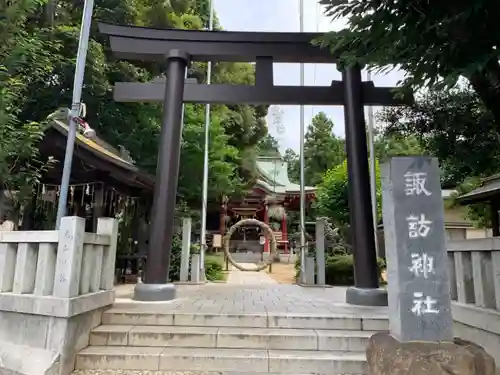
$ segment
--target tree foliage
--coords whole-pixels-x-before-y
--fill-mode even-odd
[[[347,160],[342,163],[328,170],[325,174],[320,184],[317,186],[316,199],[314,206],[320,216],[329,217],[336,226],[343,227],[349,225],[349,208],[348,185],[348,179]],[[377,207],[378,217],[381,218],[381,196],[380,169],[378,161],[376,161],[377,200]]]
[[[258,151],[260,156],[275,156],[280,154],[279,149],[279,144],[277,140],[270,134],[265,134],[267,135],[263,137],[258,144]]]
[[[32,47],[26,39],[27,34],[23,26],[29,16],[37,7],[43,5],[41,1],[21,0],[17,2],[0,2],[0,14],[4,15],[0,20],[0,209],[3,208],[2,202],[4,195],[4,190],[8,191],[14,205],[13,210],[27,203],[33,192],[33,186],[39,182],[42,174],[50,164],[51,160],[41,160],[36,144],[43,137],[43,129],[38,123],[32,122],[23,123],[19,118],[18,104],[30,94],[25,87],[19,61],[23,59],[26,50]],[[43,61],[33,62],[32,69],[36,72],[43,71]]]
[[[340,164],[344,161],[345,157],[344,140],[335,136],[333,130],[334,125],[331,119],[323,112],[320,112],[314,116],[305,136],[304,150],[305,166],[304,171],[306,184],[314,186],[320,182],[324,174],[327,170]]]
[[[500,173],[500,151],[497,131],[492,113],[488,111],[476,93],[467,87],[458,87],[447,92],[432,90],[417,98],[416,103],[412,107],[384,109],[381,113],[380,118],[385,124],[385,137],[391,137],[406,138],[411,136],[416,137],[425,153],[438,157],[443,175],[442,177],[443,187],[456,188],[459,194],[465,194],[480,186],[482,178]],[[489,208],[484,204],[474,204],[467,206],[467,218],[480,227],[488,226],[490,219]]]
[[[284,161],[287,162],[288,171],[288,175],[291,182],[296,183],[300,183],[300,161],[299,156],[292,148],[287,148],[283,156]]]
[[[98,33],[97,22],[104,22],[166,28],[201,29],[207,26],[209,14],[209,2],[190,0],[103,0],[95,3],[82,96],[87,108],[87,121],[105,141],[116,146],[121,145],[128,149],[140,167],[151,173],[155,173],[161,120],[162,106],[158,103],[118,103],[113,100],[113,84],[119,81],[147,82],[162,74],[162,67],[160,63],[119,61],[113,58],[106,37]],[[7,67],[6,74],[9,80],[15,80],[17,93],[11,100],[20,128],[24,133],[27,124],[43,120],[57,108],[70,105],[72,98],[73,80],[80,25],[84,0],[58,0],[55,8],[54,1],[20,0],[12,3],[7,10],[0,8],[0,14],[7,14],[8,20],[1,23],[0,36],[2,52],[9,51],[8,56],[0,56],[0,63]],[[209,166],[209,200],[219,200],[222,194],[230,195],[244,188],[244,180],[251,180],[253,176],[246,160],[254,151],[261,138],[266,134],[265,118],[267,106],[213,106],[211,112]],[[186,105],[179,183],[179,193],[188,204],[195,206],[200,204],[203,169],[203,155],[204,107],[199,105]],[[254,67],[245,63],[219,63],[213,67],[213,82],[238,83],[251,83],[254,79]],[[188,74],[202,82],[206,81],[206,63],[195,63]],[[3,142],[16,138],[2,133]],[[12,36],[14,28],[16,37]]]
[[[436,90],[429,91],[418,98],[413,106],[386,109],[380,113],[380,119],[386,127],[385,132],[386,137],[396,137],[404,139],[416,137],[424,152],[438,158],[443,172],[443,185],[454,187],[460,184],[470,177],[484,177],[500,172],[500,148],[493,116],[485,107],[478,96],[472,91],[465,87],[446,91]]]
[[[367,0],[320,0],[326,7],[326,14],[335,19],[342,18],[347,20],[347,26],[338,32],[328,33],[319,43],[330,48],[343,62],[349,64],[355,61],[375,68],[390,69],[396,66],[407,72],[405,82],[407,86],[414,87],[431,86],[436,84],[453,88],[460,76],[466,77],[488,110],[492,112],[496,125],[496,131],[500,132],[500,75],[499,52],[500,35],[497,30],[500,19],[500,2],[492,0],[480,0],[465,2],[436,2],[412,0],[391,1]]]

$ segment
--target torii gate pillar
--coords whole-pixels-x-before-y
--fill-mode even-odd
[[[379,279],[375,245],[374,223],[371,209],[372,205],[370,193],[370,184],[365,124],[361,69],[358,65],[346,68],[342,73],[345,102],[344,108],[348,177],[348,193],[352,247],[354,254],[354,270],[355,286],[347,289],[346,296],[346,302],[350,304],[370,306],[387,306],[388,300],[387,291],[379,286]]]
[[[185,76],[190,57],[186,52],[173,48],[166,56],[166,71],[168,79],[166,81],[161,134],[159,146],[155,187],[153,202],[145,278],[145,283],[136,285],[133,299],[143,301],[162,301],[171,300],[176,297],[176,290],[174,284],[169,283],[170,258],[174,226],[174,217],[180,159],[183,115],[183,101]]]

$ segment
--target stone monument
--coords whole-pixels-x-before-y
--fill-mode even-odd
[[[451,300],[447,269],[444,222],[444,208],[440,184],[440,176],[437,159],[421,157],[394,158],[384,166],[382,178],[383,200],[383,214],[389,289],[388,294],[391,333],[400,341],[453,341],[453,321],[451,313]]]
[[[453,323],[448,275],[444,222],[444,204],[442,196],[437,158],[420,157],[398,157],[390,159],[383,167],[382,174],[383,213],[388,279],[389,322],[390,332],[377,333],[371,337],[367,350],[369,373],[373,375],[411,375],[415,374],[444,375],[454,374],[473,375],[495,375],[494,359],[476,344],[453,338]]]

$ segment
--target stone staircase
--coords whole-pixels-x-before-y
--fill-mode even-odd
[[[152,371],[202,373],[216,372],[220,374],[249,373],[326,374],[366,374],[365,350],[368,338],[376,331],[387,329],[387,319],[382,316],[372,315],[369,309],[362,309],[367,313],[345,314],[264,313],[260,314],[236,313],[225,314],[215,313],[183,313],[163,311],[159,308],[146,311],[136,311],[129,309],[115,307],[103,313],[103,324],[91,332],[90,346],[79,353],[76,362],[76,370],[147,370]]]

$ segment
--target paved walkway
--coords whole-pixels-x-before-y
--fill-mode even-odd
[[[273,314],[287,315],[291,314],[310,315],[329,315],[334,314],[387,316],[387,307],[370,307],[352,306],[345,303],[345,288],[341,287],[327,288],[303,287],[297,285],[275,284],[238,284],[210,283],[203,285],[177,285],[177,299],[168,302],[142,303],[131,300],[133,293],[133,285],[120,286],[116,288],[117,295],[115,307],[126,309],[173,311],[177,313],[232,314],[266,315]]]
[[[276,284],[278,284],[275,280],[268,275],[265,270],[260,272],[242,271],[239,270],[234,267],[233,266],[227,280],[227,284],[248,285]],[[241,265],[246,268],[252,267],[252,264],[241,263]]]

